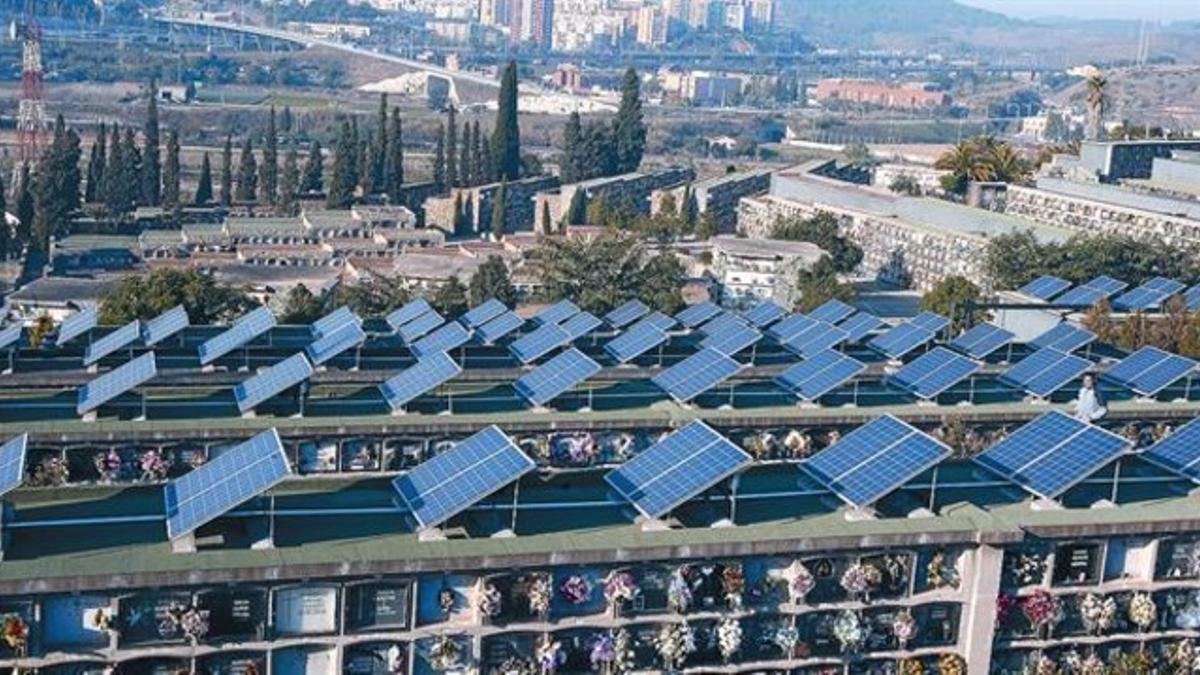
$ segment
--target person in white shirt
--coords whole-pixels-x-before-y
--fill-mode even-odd
[[[1088,374],[1083,377],[1076,404],[1075,418],[1087,422],[1092,422],[1098,420],[1108,413],[1101,392],[1097,389],[1094,375]]]

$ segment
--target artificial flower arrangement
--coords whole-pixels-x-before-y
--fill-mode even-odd
[[[141,480],[152,482],[162,481],[166,478],[171,468],[172,464],[171,460],[160,450],[153,449],[143,452],[139,458],[138,463],[141,473]]]
[[[35,469],[31,477],[30,485],[40,487],[55,487],[64,485],[70,480],[70,473],[69,466],[63,457],[51,456],[42,460]]]
[[[746,581],[743,568],[740,564],[735,563],[724,566],[721,578],[722,588],[727,605],[732,610],[737,610],[742,607]]]
[[[28,642],[30,629],[24,618],[16,614],[9,614],[4,617],[1,630],[4,642],[10,649],[20,655],[24,655]]]
[[[856,563],[847,567],[840,580],[840,585],[852,599],[862,598],[866,601],[869,590],[881,582],[882,576],[879,570],[873,566]]]
[[[1046,569],[1046,558],[1036,553],[1021,553],[1015,558],[1011,568],[1015,580],[1020,585],[1040,584],[1044,580]]]
[[[159,624],[158,629],[161,636],[168,637],[179,631],[194,645],[209,632],[209,612],[190,605],[185,605],[181,603],[174,603],[167,609],[166,616]]]
[[[632,670],[634,663],[634,653],[632,647],[632,637],[626,629],[621,628],[614,631],[609,631],[598,634],[592,641],[589,652],[589,660],[593,669],[609,675],[618,675]]]
[[[685,623],[668,623],[663,626],[655,640],[655,647],[666,668],[671,669],[679,669],[688,655],[696,651],[696,644],[693,630]]]
[[[566,654],[561,643],[546,635],[541,638],[535,650],[535,660],[541,673],[546,674],[552,674],[566,662]]]
[[[453,589],[448,586],[444,586],[438,590],[437,598],[438,606],[444,617],[448,617],[453,611],[457,603],[457,594]]]
[[[1110,629],[1116,617],[1118,608],[1115,599],[1111,597],[1104,597],[1094,593],[1089,593],[1081,597],[1079,604],[1081,620],[1085,629],[1089,634],[1098,635]]]
[[[502,607],[502,595],[494,585],[482,579],[480,579],[475,588],[473,600],[476,609],[482,618],[490,619],[494,619],[501,613]]]
[[[1042,589],[1037,589],[1031,595],[1024,597],[1021,601],[1021,607],[1024,614],[1033,628],[1040,634],[1044,629],[1048,634],[1063,617],[1063,611],[1062,604],[1059,598]]]
[[[1167,662],[1179,673],[1193,673],[1200,672],[1200,656],[1194,643],[1187,637],[1165,646],[1164,652]]]
[[[1059,670],[1057,664],[1049,657],[1046,654],[1039,652],[1032,654],[1030,659],[1031,663],[1027,666],[1026,671],[1032,675],[1059,675]]]
[[[668,582],[667,595],[668,605],[672,611],[681,614],[686,613],[692,604],[693,596],[686,577],[688,570],[688,565],[681,565],[672,573]]]
[[[1175,593],[1167,596],[1167,603],[1173,623],[1177,628],[1189,630],[1200,629],[1200,592],[1192,591],[1184,593]]]
[[[803,604],[806,598],[816,585],[815,577],[802,562],[797,561],[795,564],[795,573],[789,585],[789,590],[792,602],[796,604]]]
[[[433,638],[429,648],[427,660],[431,668],[437,671],[446,671],[456,667],[459,663],[461,655],[461,647],[458,642],[446,635],[440,635]]]
[[[963,659],[959,655],[952,653],[947,653],[938,658],[938,671],[939,675],[965,675],[966,671],[966,665]]]
[[[582,605],[590,601],[593,588],[591,582],[581,575],[571,575],[564,579],[559,586],[559,596],[567,602],[573,605]]]
[[[926,567],[927,582],[930,587],[936,589],[946,587],[957,588],[960,582],[958,573],[954,566],[947,564],[947,556],[945,551],[939,549],[934,553]]]
[[[542,573],[533,573],[530,577],[527,594],[530,614],[545,619],[550,613],[552,594],[552,575],[547,572]]]
[[[1155,623],[1157,616],[1157,608],[1149,594],[1143,593],[1136,593],[1130,598],[1128,609],[1128,619],[1143,632],[1149,629]]]
[[[844,610],[837,615],[832,630],[834,638],[839,642],[844,653],[853,652],[865,641],[867,634],[858,613],[848,610]]]
[[[612,570],[605,577],[603,581],[603,592],[609,613],[615,616],[623,605],[634,600],[639,595],[640,590],[633,575],[627,571]]]
[[[900,661],[898,671],[898,675],[925,675],[925,669],[924,665],[920,659],[912,658],[906,658]]]
[[[114,482],[119,479],[123,463],[119,453],[114,449],[109,449],[108,451],[100,452],[94,456],[93,462],[96,469],[102,482],[107,483]]]
[[[734,618],[727,618],[720,621],[717,626],[717,641],[719,651],[723,660],[729,663],[741,648],[743,637],[743,631],[740,622]]]
[[[917,624],[910,610],[906,609],[901,609],[892,619],[891,626],[893,634],[897,640],[900,648],[905,649],[909,641],[914,638],[917,632]]]
[[[799,641],[799,632],[793,625],[785,625],[775,630],[771,636],[771,641],[782,651],[785,658],[789,658],[793,656],[796,646]]]

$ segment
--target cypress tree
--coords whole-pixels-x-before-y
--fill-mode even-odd
[[[487,183],[483,166],[482,147],[482,141],[479,122],[477,120],[472,123],[471,137],[472,155],[471,174],[474,187]]]
[[[204,152],[202,159],[202,163],[198,181],[197,189],[193,200],[195,205],[200,206],[204,206],[210,203],[213,198],[213,190],[212,173],[209,152]]]
[[[491,152],[493,180],[514,180],[520,177],[521,163],[517,100],[517,67],[515,61],[510,61],[504,71],[499,95],[496,122],[491,141]]]
[[[464,221],[462,192],[455,192],[453,208],[453,230],[456,235],[461,235],[466,233],[466,224]]]
[[[448,117],[446,125],[445,162],[446,184],[450,187],[459,187],[463,185],[458,166],[458,154],[456,110],[452,104],[448,110]]]
[[[49,250],[49,241],[54,234],[67,226],[72,210],[78,206],[79,162],[78,137],[68,133],[63,116],[59,115],[55,122],[52,142],[40,158],[34,182],[34,217],[30,244],[33,249],[44,252]],[[71,161],[75,164],[74,169],[70,167]]]
[[[403,132],[399,108],[397,107],[392,109],[385,166],[385,185],[391,203],[398,204],[402,201],[402,191],[404,179],[404,165]]]
[[[173,131],[168,133],[166,151],[165,163],[163,167],[163,178],[162,205],[167,208],[176,208],[182,205],[180,191],[180,146],[177,133]]]
[[[352,204],[356,184],[354,162],[356,155],[356,144],[354,140],[353,128],[349,121],[343,120],[342,125],[335,148],[332,172],[329,185],[327,190],[326,203],[327,208],[340,209],[348,208]]]
[[[257,194],[258,180],[258,168],[253,149],[252,139],[247,137],[242,145],[239,158],[238,173],[235,195],[235,199],[239,202],[254,202]]]
[[[278,192],[278,173],[279,169],[278,156],[278,138],[276,114],[273,104],[270,109],[268,123],[262,155],[262,164],[260,170],[260,179],[258,183],[260,202],[269,205],[275,205]]]
[[[682,208],[682,218],[686,232],[694,231],[699,221],[699,210],[697,198],[690,184],[685,187]]]
[[[227,135],[222,154],[222,172],[220,182],[220,206],[227,208],[232,204],[233,169],[232,164],[232,144],[231,137]]]
[[[125,195],[124,200],[130,204],[128,211],[132,211],[144,196],[141,186],[145,185],[143,176],[145,166],[142,154],[137,145],[133,128],[128,128],[124,131],[122,157],[124,164],[123,175],[129,178],[122,181],[121,185]]]
[[[149,88],[149,99],[147,105],[147,114],[144,130],[144,149],[142,153],[143,167],[141,171],[142,203],[152,206],[158,206],[161,202],[161,183],[160,130],[157,100],[158,90],[155,82],[151,81]]]
[[[353,193],[353,186],[357,186],[359,182],[358,167],[359,169],[360,161],[358,154],[360,147],[360,136],[357,118],[352,116],[350,120],[351,122],[351,130],[348,160],[347,164],[349,171],[349,184]]]
[[[614,126],[614,135],[618,174],[636,171],[640,165],[644,153],[646,140],[646,128],[644,122],[641,98],[640,80],[636,71],[631,66],[626,72],[623,80],[621,100]]]
[[[283,215],[293,215],[298,212],[299,202],[299,183],[300,179],[298,154],[293,147],[288,152],[285,158],[280,187],[280,204]]]
[[[586,195],[584,189],[576,189],[573,194],[564,219],[565,225],[583,225],[587,223],[587,213],[588,207]]]
[[[493,198],[491,221],[491,235],[494,241],[500,241],[503,239],[507,225],[506,221],[507,213],[506,205],[507,199],[507,183],[502,181]]]
[[[92,203],[103,200],[103,178],[107,157],[107,124],[101,123],[91,149],[85,192],[85,202]]]
[[[313,140],[310,146],[304,167],[300,190],[303,193],[319,193],[323,191],[323,150],[319,141]]]
[[[564,130],[563,143],[563,161],[560,170],[563,183],[573,183],[580,181],[580,152],[582,148],[582,124],[580,114],[574,110],[569,116]]]
[[[432,173],[436,194],[445,194],[447,186],[447,173],[445,139],[445,128],[440,124],[436,138]]]
[[[548,200],[542,202],[542,219],[541,221],[543,230],[548,233],[553,231],[552,219]]]
[[[106,162],[106,167],[101,179],[101,194],[97,197],[105,204],[106,208],[111,215],[117,215],[125,212],[122,202],[122,198],[124,187],[121,182],[127,178],[122,175],[125,169],[125,164],[119,127],[114,124],[112,128],[108,148],[108,156]]]
[[[483,140],[480,154],[481,176],[481,184],[489,184],[496,182],[496,173],[491,150],[491,143]]]
[[[373,146],[373,135],[368,131],[365,139],[361,140],[359,146],[359,151],[357,155],[359,163],[357,174],[358,176],[358,185],[364,197],[373,194],[375,187],[373,181],[374,173],[372,164]]]
[[[459,163],[459,169],[460,185],[464,187],[469,187],[475,184],[471,169],[472,162],[471,153],[470,127],[469,123],[464,121],[462,129],[462,139]]]
[[[35,218],[35,205],[32,187],[32,179],[28,163],[22,165],[20,174],[19,183],[16,193],[16,215],[18,219],[15,233],[18,246],[29,245],[32,234],[32,225]]]
[[[387,191],[387,162],[389,147],[389,139],[390,135],[388,113],[388,101],[386,92],[381,94],[377,116],[376,142],[372,147],[372,184],[376,191]]]
[[[294,127],[294,116],[289,104],[285,106],[280,116],[279,126],[282,134],[291,134]]]

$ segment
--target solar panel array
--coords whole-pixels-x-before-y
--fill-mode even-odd
[[[214,459],[190,471],[164,487],[168,537],[173,540],[190,533],[278,483],[292,473],[277,431],[272,428],[220,454]]]
[[[240,411],[244,413],[253,409],[258,405],[309,378],[313,373],[313,368],[303,353],[298,353],[262,371],[234,387],[234,396]]]
[[[393,488],[422,528],[435,527],[489,495],[534,469],[536,464],[529,458],[496,426],[490,426],[421,464],[393,481]]]
[[[908,320],[908,323],[932,332],[937,333],[949,327],[950,321],[948,318],[932,312],[923,312]]]
[[[613,489],[630,502],[644,515],[650,518],[658,518],[726,478],[751,461],[749,455],[701,421],[694,421],[643,451],[617,469],[606,475],[605,479]]]
[[[679,402],[686,402],[714,387],[730,377],[740,370],[741,364],[725,355],[710,349],[703,349],[653,377],[652,382]]]
[[[442,352],[436,352],[419,359],[415,364],[382,383],[379,388],[384,399],[394,411],[398,411],[421,395],[433,390],[460,374],[463,370],[451,357]]]
[[[143,324],[142,340],[146,346],[154,346],[185,329],[190,325],[190,320],[185,308],[181,305],[178,305]]]
[[[141,335],[141,323],[136,319],[104,335],[87,346],[84,353],[83,364],[87,366],[93,365],[105,357],[131,344],[139,339]]]
[[[650,308],[639,300],[634,299],[627,302],[607,313],[604,317],[604,321],[610,326],[616,329],[621,329],[631,324],[644,316],[650,312]]]
[[[771,300],[766,300],[759,303],[744,313],[743,318],[756,328],[762,329],[787,315],[787,311],[782,307]]]
[[[583,337],[602,325],[601,320],[588,312],[579,312],[559,324],[567,334],[572,341]]]
[[[466,344],[472,335],[462,324],[450,321],[412,345],[409,349],[416,357],[420,358],[440,352],[446,352]]]
[[[274,327],[276,323],[275,315],[266,307],[260,307],[234,321],[230,328],[200,345],[199,350],[200,361],[201,365],[207,365],[230,352],[243,346]]]
[[[1107,276],[1101,276],[1067,292],[1055,299],[1054,304],[1082,306],[1090,306],[1104,299],[1109,298],[1118,293],[1129,285],[1125,283]]]
[[[1196,285],[1191,288],[1185,293],[1184,300],[1186,306],[1189,311],[1200,311],[1200,285]]]
[[[1089,360],[1050,348],[1044,348],[1033,353],[1013,366],[1000,376],[1000,382],[1020,388],[1035,396],[1046,398],[1086,372],[1093,365]]]
[[[542,406],[601,370],[600,365],[575,348],[571,348],[562,352],[532,371],[524,375],[514,383],[515,390],[534,405]]]
[[[845,341],[849,343],[859,343],[871,333],[886,326],[886,322],[870,313],[861,312],[850,317],[837,326],[847,333]]]
[[[348,325],[353,324],[361,324],[361,319],[352,311],[346,306],[342,306],[330,313],[316,320],[311,326],[311,331],[315,337],[320,338],[339,330]]]
[[[0,332],[0,349],[5,349],[16,346],[21,338],[23,331],[23,325],[18,323],[7,326]]]
[[[847,304],[836,299],[831,299],[818,307],[807,313],[811,318],[833,324],[838,322],[852,315],[855,311],[854,307]]]
[[[338,355],[363,343],[366,338],[366,334],[360,324],[355,322],[348,322],[333,330],[324,334],[305,348],[312,365],[321,365],[332,359]]]
[[[1088,345],[1096,339],[1096,335],[1090,331],[1072,325],[1064,322],[1059,324],[1037,337],[1028,344],[1036,349],[1042,349],[1049,348],[1068,353]]]
[[[699,327],[697,331],[704,335],[710,335],[721,332],[731,327],[747,324],[739,315],[731,312],[724,312],[717,315],[713,318]]]
[[[459,320],[469,328],[478,328],[508,311],[508,309],[503,303],[496,299],[492,298],[466,312]]]
[[[475,335],[479,342],[486,345],[491,345],[518,329],[524,324],[524,320],[516,314],[510,311],[505,311],[475,329]]]
[[[783,344],[784,347],[804,358],[809,358],[816,354],[832,349],[846,341],[848,334],[840,328],[823,322],[802,334]]]
[[[1103,373],[1102,378],[1115,383],[1143,396],[1154,396],[1170,385],[1195,371],[1197,362],[1182,356],[1175,355],[1153,347],[1144,347],[1124,359]]]
[[[804,462],[803,469],[845,501],[856,507],[869,506],[908,482],[950,455],[952,449],[895,417],[886,415],[861,426]]]
[[[551,323],[543,324],[533,331],[521,336],[510,344],[509,349],[521,362],[527,364],[534,361],[560,346],[570,342],[572,338],[561,326]]]
[[[20,486],[23,480],[26,461],[26,453],[28,441],[28,433],[23,433],[9,440],[0,446],[0,496],[1,496]]]
[[[889,381],[921,398],[932,399],[958,383],[969,377],[980,368],[976,362],[942,347],[937,347],[908,363],[890,377]]]
[[[982,360],[996,351],[1008,345],[1015,339],[1015,335],[1011,332],[993,324],[983,323],[972,327],[949,343],[950,347],[973,358]]]
[[[978,456],[976,460],[979,464],[1016,483],[1035,495],[1049,499],[1055,498],[1126,451],[1132,445],[1127,439],[1057,411],[1050,411],[1019,428]]]
[[[782,373],[776,380],[778,384],[803,400],[814,401],[844,384],[866,369],[866,365],[844,354],[831,350],[816,354]]]
[[[873,349],[892,359],[898,359],[935,339],[935,332],[910,323],[902,323],[871,339],[867,344]]]
[[[404,325],[424,315],[434,311],[432,307],[425,298],[418,298],[393,311],[386,316],[386,321],[394,332],[398,332]],[[480,310],[487,305],[476,308],[477,309],[472,311]],[[470,311],[464,318],[471,315]]]
[[[61,346],[97,327],[99,309],[95,306],[89,306],[65,318],[59,328],[56,342],[56,346]]]
[[[563,299],[547,307],[532,318],[533,322],[538,325],[554,324],[558,324],[580,312],[580,310],[574,303],[569,300]]]
[[[664,332],[649,323],[639,322],[608,342],[603,349],[619,363],[625,363],[665,343],[668,338]]]
[[[1113,308],[1119,311],[1142,311],[1160,308],[1168,299],[1184,290],[1185,285],[1179,282],[1161,277],[1156,277],[1145,282],[1140,286],[1117,297],[1113,302]]]
[[[770,327],[766,332],[782,344],[793,341],[803,334],[821,325],[818,321],[803,314],[793,314],[784,318]]]
[[[1200,418],[1196,418],[1184,425],[1142,452],[1140,456],[1153,463],[1196,482],[1200,482]]]
[[[1070,288],[1072,283],[1057,277],[1047,275],[1038,278],[1020,288],[1019,292],[1032,297],[1047,301]]]
[[[710,349],[728,356],[732,356],[753,345],[762,339],[762,333],[739,320],[718,331],[709,334],[700,344],[701,349]]]
[[[655,311],[639,320],[635,325],[645,324],[653,326],[665,332],[671,330],[677,325],[677,320],[659,311]]]
[[[687,328],[695,328],[712,319],[724,311],[717,305],[710,301],[704,302],[692,305],[684,309],[675,315],[675,320]]]
[[[401,326],[397,332],[403,341],[407,344],[411,344],[435,329],[442,325],[445,321],[441,314],[434,310],[432,310],[423,314]]]
[[[83,415],[94,411],[104,404],[152,379],[157,373],[154,352],[148,352],[90,381],[77,391],[77,414]]]

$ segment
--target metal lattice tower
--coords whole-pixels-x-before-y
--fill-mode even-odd
[[[17,30],[15,36],[23,39],[23,64],[21,90],[17,119],[18,153],[16,171],[24,164],[33,164],[39,159],[43,134],[46,128],[45,111],[43,96],[43,69],[41,45],[41,31],[34,15],[34,0],[26,0],[22,25]]]

